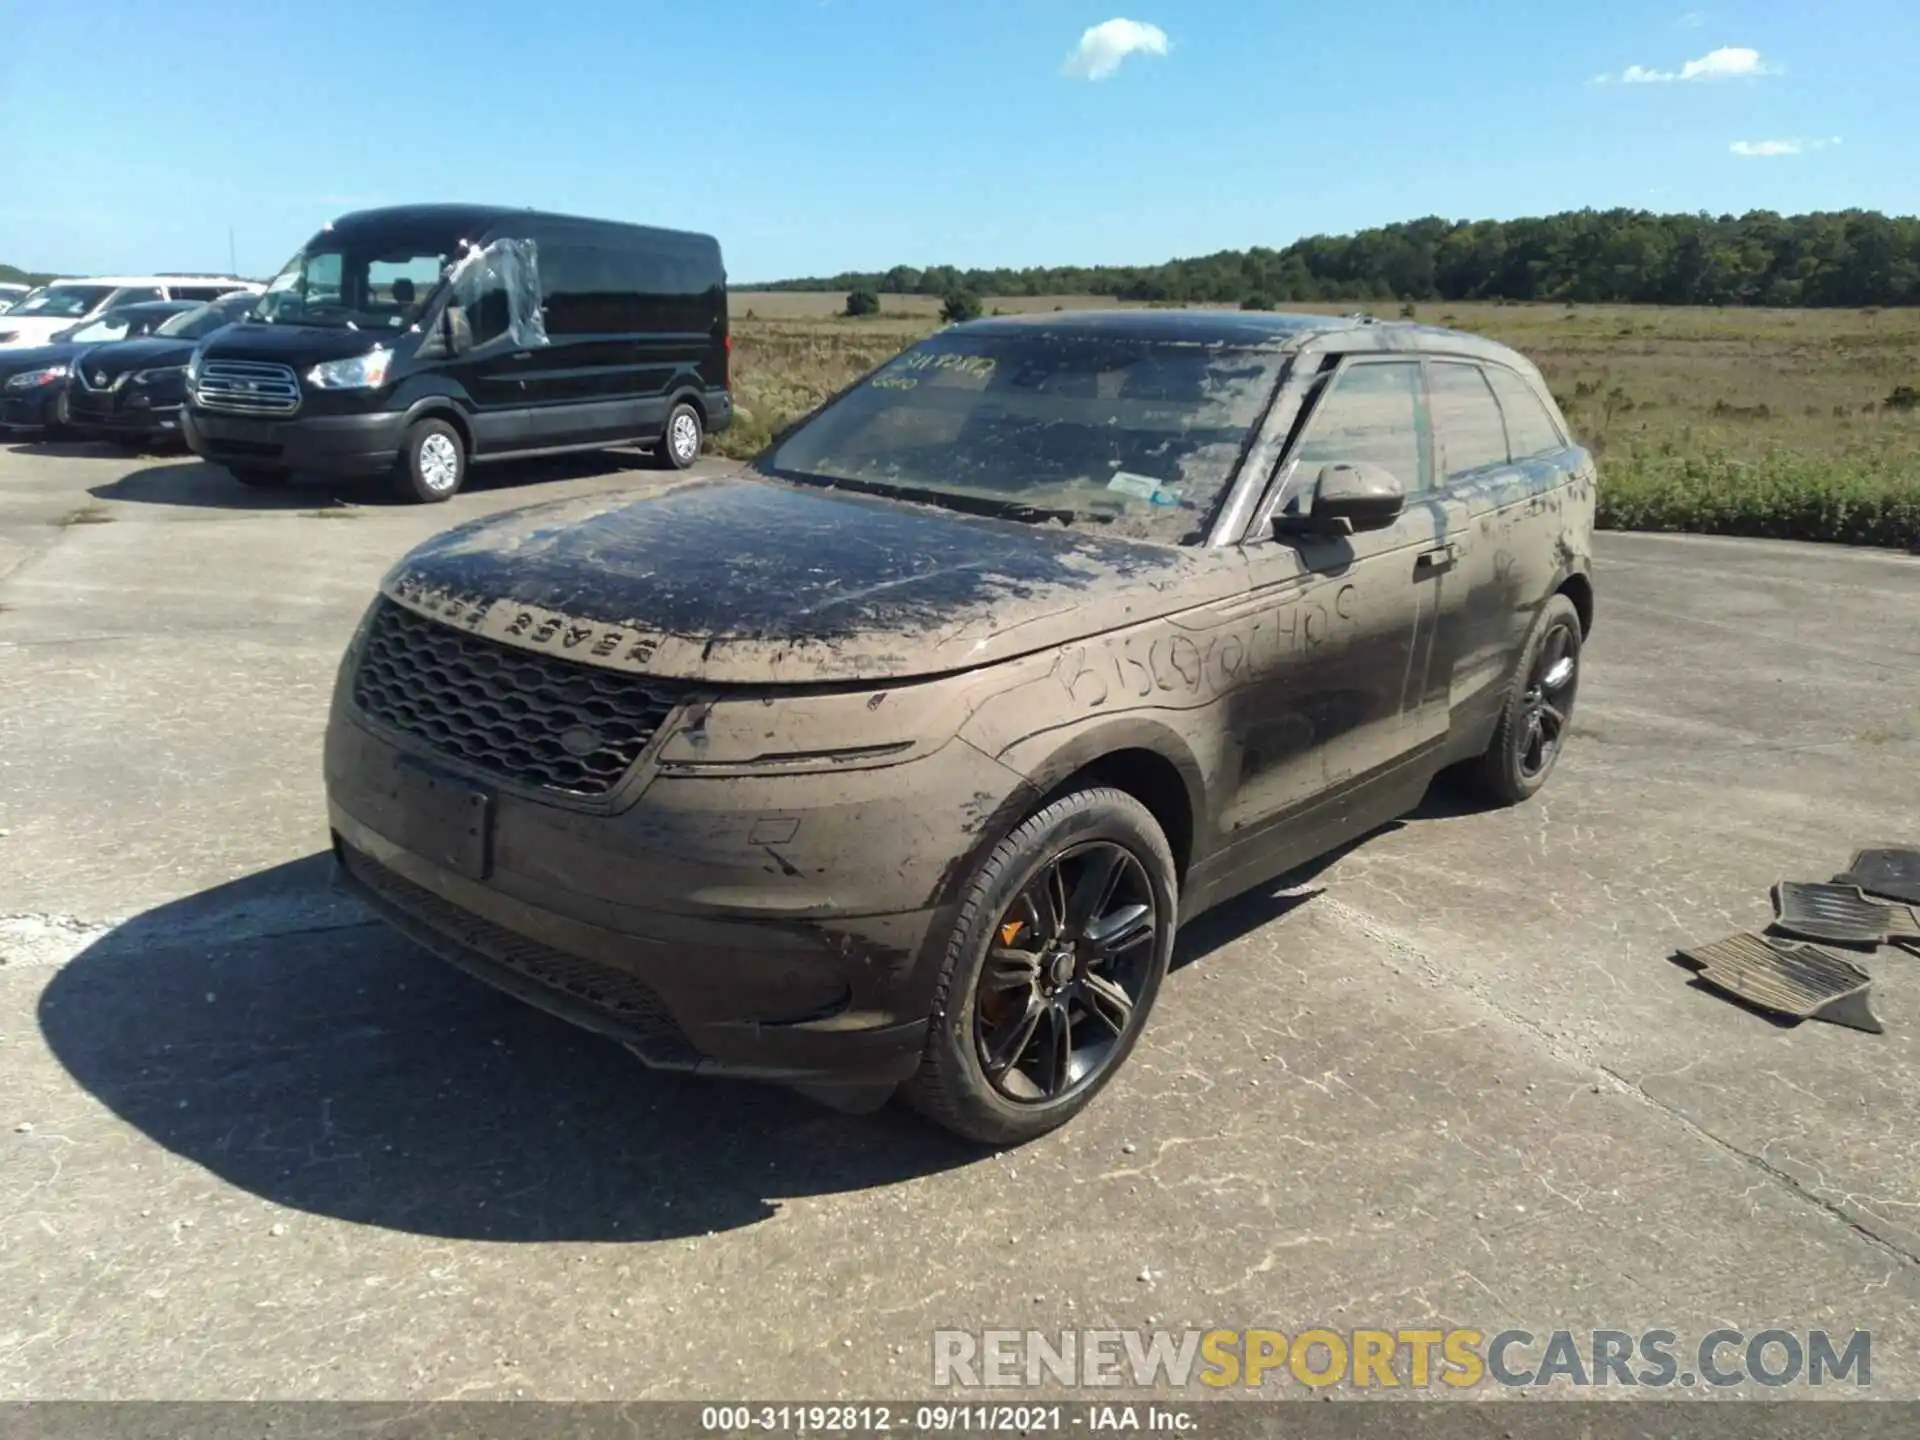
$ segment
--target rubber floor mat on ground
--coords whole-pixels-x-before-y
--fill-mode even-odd
[[[1773,888],[1774,930],[1804,939],[1870,947],[1893,941],[1912,943],[1920,940],[1920,917],[1907,905],[1869,899],[1857,886],[1837,883],[1825,884],[1782,881]]]
[[[1787,1016],[1818,1019],[1877,1034],[1884,1028],[1869,1007],[1870,975],[1851,960],[1816,946],[1741,933],[1707,944],[1684,948],[1679,954],[1699,969],[1701,980],[1761,1008]]]
[[[1836,883],[1858,886],[1870,895],[1911,905],[1920,905],[1920,849],[1874,848],[1861,850],[1855,854],[1846,872],[1834,878]]]

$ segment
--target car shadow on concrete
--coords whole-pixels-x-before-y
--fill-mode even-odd
[[[620,1048],[502,995],[416,949],[328,888],[331,857],[317,854],[148,911],[118,926],[60,969],[42,994],[38,1018],[49,1047],[75,1079],[124,1122],[227,1182],[280,1205],[368,1225],[440,1237],[511,1242],[643,1242],[750,1226],[795,1197],[864,1190],[971,1163],[981,1154],[893,1108],[865,1117],[839,1115],[780,1088],[651,1072]]]
[[[256,488],[240,485],[221,467],[190,458],[176,463],[146,466],[88,490],[95,499],[191,508],[242,510],[309,510],[329,504],[384,507],[414,503],[402,500],[380,477],[347,480],[297,474],[284,487]],[[643,477],[660,475],[650,456],[635,450],[607,450],[473,466],[462,493],[480,493],[562,481],[637,472]]]
[[[502,995],[418,950],[330,887],[331,857],[318,853],[146,911],[107,932],[58,971],[41,996],[38,1020],[51,1050],[82,1087],[150,1139],[238,1187],[284,1206],[369,1225],[442,1237],[510,1242],[660,1240],[752,1225],[796,1197],[871,1189],[971,1163],[982,1154],[893,1106],[869,1116],[840,1116],[782,1088],[650,1072],[618,1047]],[[1404,826],[1463,812],[1450,791],[1438,790],[1419,810],[1196,919],[1179,940],[1175,967],[1194,963],[1324,893],[1319,878],[1345,854]]]

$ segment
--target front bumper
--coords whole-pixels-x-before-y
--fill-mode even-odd
[[[648,760],[608,804],[590,808],[551,802],[467,771],[362,724],[349,701],[337,700],[326,746],[326,776],[335,853],[346,885],[376,913],[439,957],[559,1017],[617,1039],[653,1066],[822,1086],[897,1084],[917,1070],[957,904],[954,883],[982,836],[957,818],[961,802],[995,785],[1010,791],[1018,780],[988,757],[958,742],[913,765],[831,776],[704,779],[646,774]],[[418,834],[407,787],[425,769],[453,792],[483,793],[488,831],[481,868],[455,866],[444,847]],[[957,817],[951,825],[929,824],[943,809]]]
[[[177,435],[180,431],[181,405],[179,401],[149,395],[144,391],[130,387],[103,392],[73,386],[68,393],[69,422],[84,433],[152,437]]]
[[[181,413],[181,432],[194,453],[217,464],[341,476],[375,475],[389,472],[398,461],[406,425],[406,413],[385,411],[357,414],[294,415],[282,418],[254,417],[211,412],[188,404]]]

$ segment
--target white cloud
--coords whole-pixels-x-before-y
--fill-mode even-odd
[[[1685,62],[1679,70],[1662,71],[1632,64],[1617,77],[1620,82],[1632,84],[1710,81],[1780,74],[1782,68],[1765,61],[1758,51],[1747,47],[1721,47],[1699,58]],[[1601,76],[1595,79],[1603,84],[1614,76]]]
[[[1841,144],[1840,136],[1823,139],[1779,139],[1755,141],[1737,140],[1730,145],[1730,152],[1739,156],[1754,158],[1768,158],[1794,156]]]
[[[1694,10],[1686,12],[1679,16],[1675,23],[1678,28],[1689,29],[1699,29],[1705,24],[1707,17],[1703,11]]]
[[[1101,80],[1113,74],[1127,57],[1134,54],[1164,56],[1169,50],[1169,41],[1165,32],[1155,25],[1123,18],[1115,18],[1089,28],[1083,34],[1077,46],[1066,59],[1064,70],[1067,75],[1092,81]]]

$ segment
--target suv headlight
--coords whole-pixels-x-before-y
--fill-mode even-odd
[[[186,367],[178,366],[166,366],[137,371],[132,374],[132,381],[137,384],[146,385],[174,376],[184,374]]]
[[[307,382],[319,389],[356,389],[377,387],[384,383],[392,358],[391,350],[379,348],[362,355],[316,364],[305,374]]]
[[[24,390],[38,387],[63,378],[70,372],[67,364],[56,364],[19,373],[6,380],[6,389],[11,390]]]
[[[201,374],[204,360],[204,349],[197,347],[192,353],[190,360],[186,368],[186,381],[189,386],[196,386]]]

